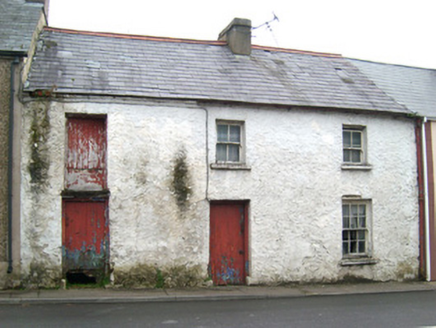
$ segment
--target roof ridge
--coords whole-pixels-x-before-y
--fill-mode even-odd
[[[68,29],[51,27],[44,27],[44,31],[64,33],[71,34],[75,34],[95,36],[107,37],[129,39],[155,41],[182,43],[204,44],[215,45],[226,45],[226,41],[212,41],[202,40],[188,39],[165,37],[148,36],[142,35],[128,34],[108,32],[98,32],[79,30]]]
[[[380,62],[372,60],[361,59],[355,58],[346,58],[347,60],[354,61],[364,62],[366,63],[380,65],[388,66],[392,67],[392,66],[405,68],[409,69],[413,69],[429,71],[436,71],[436,69],[434,68],[429,68],[417,66],[413,66],[402,64],[389,63],[385,62]]]
[[[343,58],[342,54],[328,53],[312,51],[309,51],[293,49],[276,47],[265,46],[257,45],[252,45],[252,48],[255,49],[269,51],[281,52],[290,53],[300,54],[317,56],[326,57],[339,58]]]
[[[72,34],[76,34],[94,36],[128,39],[152,41],[164,42],[183,43],[195,44],[214,45],[222,46],[227,44],[226,41],[203,40],[189,39],[166,37],[148,36],[132,34],[128,34],[108,32],[98,32],[78,30],[51,27],[45,26],[44,31]],[[344,58],[339,54],[309,51],[275,47],[256,45],[252,45],[252,49],[276,52],[292,53],[333,58]]]

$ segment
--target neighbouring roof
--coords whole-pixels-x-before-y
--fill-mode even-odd
[[[28,3],[23,0],[0,0],[0,51],[15,52],[27,53],[31,43],[33,34],[43,14],[43,5],[36,3]]]
[[[349,60],[372,80],[376,83],[376,85],[398,102],[406,106],[411,110],[422,116],[436,117],[436,70],[381,63],[352,59]]]
[[[49,28],[45,28],[41,35],[25,90],[30,91],[55,88],[57,94],[84,94],[202,100],[211,100],[268,104],[369,110],[408,113],[409,111],[388,96],[346,59],[338,55],[307,52],[253,46],[251,57],[234,55],[223,41],[202,41],[74,31]]]

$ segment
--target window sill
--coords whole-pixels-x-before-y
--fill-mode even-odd
[[[248,166],[244,163],[214,163],[210,164],[211,169],[222,170],[251,170],[251,167]]]
[[[379,261],[373,258],[347,258],[343,259],[338,263],[342,266],[348,266],[367,265],[373,265],[378,263]]]
[[[368,164],[357,164],[345,163],[341,165],[342,170],[355,170],[366,171],[370,171],[372,168],[372,166]]]

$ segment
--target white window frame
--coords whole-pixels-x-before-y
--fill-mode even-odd
[[[245,122],[241,121],[217,120],[216,123],[216,133],[215,156],[215,162],[218,164],[228,164],[232,165],[233,164],[240,165],[245,163]],[[240,138],[239,142],[233,142],[229,140],[225,141],[218,141],[218,125],[227,125],[230,129],[230,126],[238,126],[240,129]],[[239,155],[239,161],[233,161],[229,160],[229,155],[228,150],[230,145],[238,147]],[[226,145],[227,152],[226,155],[226,160],[218,160],[217,149],[218,145]]]
[[[367,136],[367,130],[366,126],[354,125],[343,125],[342,130],[342,169],[351,169],[370,170],[371,166],[368,163]],[[350,132],[351,134],[356,133],[360,133],[360,147],[355,147],[351,144],[352,145],[346,147],[344,144],[344,132]],[[350,160],[345,162],[345,151],[360,151],[360,162],[354,162]]]
[[[372,205],[371,200],[355,199],[350,199],[346,198],[342,200],[341,218],[342,228],[342,255],[343,259],[351,259],[372,258]],[[359,251],[359,243],[364,243],[364,251]],[[352,215],[352,207],[357,207],[357,211],[355,216]],[[365,215],[359,211],[360,206],[365,208]],[[345,206],[349,209],[348,215],[346,215]],[[364,225],[361,224],[364,220]]]

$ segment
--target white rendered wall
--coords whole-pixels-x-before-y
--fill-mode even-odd
[[[333,281],[351,276],[368,279],[383,280],[416,278],[418,274],[418,219],[416,151],[413,121],[378,115],[365,115],[303,110],[263,110],[214,107],[209,109],[209,139],[210,159],[214,160],[216,133],[214,122],[218,119],[240,120],[245,122],[246,140],[246,161],[251,171],[233,171],[211,170],[209,188],[209,199],[250,199],[249,227],[250,259],[250,283],[266,283],[274,281]],[[374,265],[344,267],[339,264],[342,258],[342,198],[345,194],[372,200],[372,229],[373,257],[379,261]],[[368,162],[373,168],[369,171],[342,170],[342,125],[366,125],[368,144]]]
[[[349,276],[378,280],[416,278],[418,273],[418,214],[414,121],[379,115],[363,115],[332,112],[208,106],[207,110],[183,103],[178,106],[102,103],[69,103],[53,102],[49,107],[50,129],[47,145],[50,162],[47,185],[42,192],[32,192],[27,164],[30,159],[29,134],[34,104],[28,104],[25,109],[23,134],[21,255],[24,273],[32,272],[41,267],[59,274],[62,258],[61,192],[64,185],[65,131],[66,113],[106,114],[108,127],[108,185],[111,194],[109,202],[110,238],[110,259],[118,270],[144,264],[160,267],[175,265],[201,265],[206,276],[209,256],[209,200],[249,200],[249,237],[250,283],[269,283],[285,281],[334,281]],[[372,200],[372,231],[373,255],[379,262],[373,265],[344,267],[339,264],[342,258],[341,207],[343,195],[356,195]],[[247,165],[252,169],[244,171],[215,170],[206,165],[206,142],[208,138],[208,164],[215,162],[216,119],[245,121]],[[362,125],[367,126],[369,171],[342,171],[342,124]],[[185,209],[177,205],[171,186],[171,176],[177,154],[185,150],[192,193]],[[206,139],[206,114],[208,118],[208,135]]]

